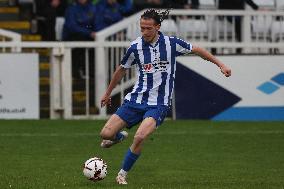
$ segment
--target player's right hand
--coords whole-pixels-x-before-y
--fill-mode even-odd
[[[231,75],[231,69],[228,67],[224,65],[221,65],[220,70],[221,68],[221,72],[227,77],[230,77]]]
[[[106,94],[102,97],[101,102],[101,107],[103,107],[107,105],[111,105],[111,97],[108,95]]]

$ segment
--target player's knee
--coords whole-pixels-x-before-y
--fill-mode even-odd
[[[100,131],[100,135],[102,139],[106,139],[109,140],[113,138],[113,134],[109,131],[105,129],[102,129],[101,133]]]

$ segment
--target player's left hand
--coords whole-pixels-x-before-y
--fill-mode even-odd
[[[224,65],[220,66],[221,71],[226,77],[230,77],[231,75],[231,69]]]
[[[101,102],[101,107],[103,107],[107,105],[111,106],[111,97],[108,95],[106,94],[102,97]]]

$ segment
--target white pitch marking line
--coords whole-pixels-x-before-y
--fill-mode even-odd
[[[219,134],[238,135],[248,135],[259,134],[263,135],[272,134],[284,134],[284,131],[280,130],[264,131],[266,130],[260,130],[258,131],[205,131],[201,132],[195,131],[187,131],[167,132],[163,132],[155,133],[155,135],[215,135]],[[99,134],[93,133],[74,133],[70,134],[54,133],[2,133],[1,132],[0,137],[78,137],[95,136],[99,136]]]

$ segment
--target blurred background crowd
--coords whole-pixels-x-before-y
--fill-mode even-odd
[[[27,18],[32,19],[36,22],[34,32],[39,34],[42,36],[42,40],[47,41],[61,40],[66,41],[86,41],[95,39],[95,33],[121,20],[125,17],[129,16],[145,8],[163,8],[186,9],[199,9],[200,4],[199,0],[33,0],[19,0],[10,2],[21,6],[22,10],[22,15]],[[216,4],[216,8],[223,9],[235,9],[237,10],[244,9],[246,3],[254,9],[258,9],[258,5],[251,0],[216,0],[212,0]],[[62,21],[63,31],[57,38],[55,29],[56,25],[56,20],[59,16],[65,19]],[[240,30],[240,24],[236,23],[237,30]]]

